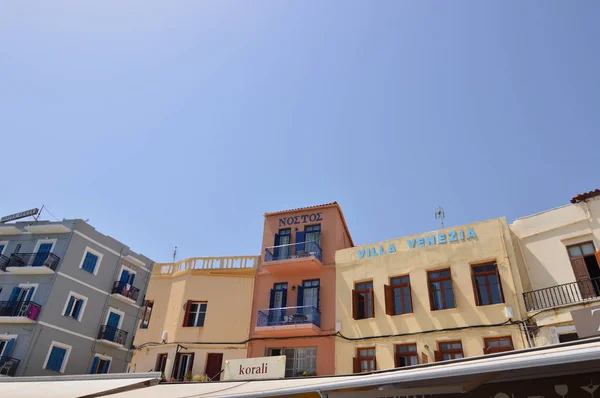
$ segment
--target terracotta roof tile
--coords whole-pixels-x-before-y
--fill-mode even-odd
[[[338,203],[336,202],[332,202],[330,203],[323,204],[312,206],[304,207],[292,209],[273,212],[269,212],[265,213],[265,217],[266,216],[281,214],[291,212],[301,211],[311,209],[326,207],[334,205],[338,205]]]
[[[596,189],[596,190],[591,191],[576,195],[571,199],[571,203],[575,203],[580,202],[592,197],[599,196],[600,194],[600,189]]]

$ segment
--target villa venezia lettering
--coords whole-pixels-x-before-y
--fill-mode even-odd
[[[465,235],[464,230],[449,231],[446,233],[439,233],[413,239],[408,239],[407,242],[409,248],[422,247],[457,242],[478,238],[473,228],[468,228]],[[358,259],[362,259],[366,257],[372,257],[395,253],[396,251],[395,245],[392,243],[387,246],[387,249],[385,245],[380,245],[377,247],[370,247],[357,250]]]
[[[322,221],[322,212],[317,212],[319,213],[314,213],[305,215],[289,217],[279,219],[279,226],[282,226],[298,224],[310,222]]]

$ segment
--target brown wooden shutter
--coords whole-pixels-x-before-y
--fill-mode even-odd
[[[352,310],[353,318],[356,320],[360,319],[359,318],[359,304],[358,295],[355,290],[352,290]]]
[[[434,357],[436,362],[439,362],[443,360],[443,357],[441,352],[436,350],[435,352],[434,350]]]
[[[374,365],[374,369],[372,369],[376,371],[377,369],[377,360],[375,356],[373,359]]]
[[[384,285],[385,305],[385,310],[387,315],[395,315],[394,300],[394,296],[392,287],[388,285]]]
[[[428,363],[428,356],[424,353],[422,351],[421,356],[421,364],[425,364]]]
[[[353,360],[353,373],[360,373],[361,371],[360,364],[360,360],[358,357],[354,357]]]
[[[188,323],[189,319],[192,302],[191,300],[188,300],[186,304],[185,314],[184,316],[183,327],[186,327]]]
[[[595,254],[596,259],[599,266],[600,268],[600,251],[597,251]]]
[[[583,257],[575,257],[570,260],[581,295],[582,298],[588,298],[594,296],[594,290],[591,284],[589,273],[585,261]]]
[[[189,370],[192,372],[192,376],[194,374],[193,369],[194,360],[195,356],[195,353],[190,353],[190,359]]]
[[[372,317],[375,317],[375,297],[374,292],[372,288],[371,289],[370,287],[369,292],[371,296],[371,311]]]
[[[479,298],[479,294],[477,286],[476,276],[472,265],[471,269],[471,273],[473,290],[475,297],[475,302],[477,306],[480,306],[481,304]]]

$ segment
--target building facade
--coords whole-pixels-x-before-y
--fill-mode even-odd
[[[532,320],[531,330],[536,345],[546,345],[578,339],[570,312],[587,306],[600,304],[600,190],[573,197],[572,204],[518,219],[510,225],[518,246],[518,254],[522,259],[523,264],[522,277],[524,288],[523,299],[525,303],[528,317]]]
[[[228,360],[246,358],[251,314],[254,280],[258,264],[258,257],[249,256],[245,257],[216,257],[192,258],[173,263],[155,263],[146,297],[145,310],[135,342],[136,349],[131,368],[134,372],[160,371],[165,379],[183,380],[186,374],[205,376],[213,380],[220,380],[224,363]]]
[[[302,374],[331,375],[335,373],[335,310],[336,292],[335,251],[352,247],[353,243],[340,206],[335,203],[265,214],[265,219],[262,243],[262,261],[258,268],[254,290],[248,356],[257,357],[285,355],[287,359],[285,377],[294,377]]]
[[[62,374],[101,373],[118,373],[126,371],[132,354],[131,345],[141,313],[140,309],[153,262],[144,256],[135,253],[122,243],[97,231],[83,220],[65,220],[61,222],[21,222],[0,225],[0,374],[14,376],[40,376]]]
[[[336,374],[357,373],[481,355],[526,347],[527,343],[518,323],[510,322],[520,320],[524,314],[518,268],[508,225],[504,217],[490,220],[338,251],[336,255],[336,314],[341,335],[335,344]]]

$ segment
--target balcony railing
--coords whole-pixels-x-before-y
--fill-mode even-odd
[[[322,259],[322,250],[318,242],[310,241],[306,242],[302,242],[269,247],[265,249],[265,262],[276,261],[313,256],[317,258],[321,261]]]
[[[523,297],[527,311],[531,311],[571,304],[600,297],[600,278],[593,278],[535,290],[523,293]]]
[[[41,267],[43,266],[55,271],[59,262],[60,258],[52,253],[15,253],[11,255],[10,260],[8,267]]]
[[[5,272],[6,270],[7,265],[9,264],[10,260],[9,258],[3,255],[0,255],[0,271]]]
[[[112,291],[113,294],[119,294],[134,301],[137,301],[139,294],[139,289],[125,282],[119,281],[115,281]]]
[[[98,335],[98,339],[113,342],[124,346],[128,335],[127,331],[119,329],[118,328],[106,325],[102,325]]]
[[[16,374],[16,370],[20,362],[20,360],[11,357],[5,356],[0,356],[0,375],[9,376],[13,376]]]
[[[32,320],[37,320],[41,309],[40,305],[34,302],[30,301],[0,301],[0,317],[26,317]]]
[[[283,326],[303,324],[313,324],[320,327],[321,315],[318,309],[312,306],[302,306],[298,307],[289,307],[264,309],[258,311],[257,327],[274,326]]]

